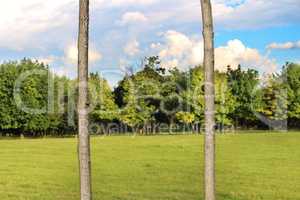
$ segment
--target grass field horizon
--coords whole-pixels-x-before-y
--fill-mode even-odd
[[[154,199],[163,200],[202,200],[203,192],[203,135],[165,135],[163,136],[138,136],[134,137],[124,136],[92,137],[91,141],[92,149],[92,171],[93,199],[100,200],[150,200]],[[218,135],[216,140],[217,154],[216,168],[217,180],[217,199],[224,200],[300,200],[300,170],[296,170],[300,167],[300,132],[278,133],[269,133],[257,132],[257,134],[232,134]],[[0,142],[1,147],[0,176],[0,200],[41,200],[66,199],[70,200],[79,198],[79,188],[77,146],[77,138],[57,138],[13,140],[2,138]]]

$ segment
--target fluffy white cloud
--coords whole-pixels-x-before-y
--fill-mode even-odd
[[[131,4],[138,5],[147,5],[152,4],[158,1],[156,0],[111,0],[111,4],[116,6],[125,5]]]
[[[191,65],[195,65],[200,64],[203,59],[203,52],[202,50],[203,46],[203,42],[201,41],[194,40],[190,38],[184,34],[173,30],[169,30],[171,31],[168,31],[164,34],[163,35],[165,42],[164,44],[151,44],[151,48],[159,51],[158,55],[162,58],[164,67],[175,67],[180,65],[181,66],[189,67]]]
[[[147,21],[147,18],[143,13],[139,12],[126,12],[122,17],[121,21],[120,22],[121,25],[123,25],[135,23],[143,23]]]
[[[74,6],[75,6],[74,1],[70,0],[53,0],[49,1],[33,0],[10,0],[4,2],[0,9],[1,16],[0,19],[0,47],[4,48],[8,48],[16,50],[21,50],[30,45],[32,47],[38,48],[42,48],[36,42],[36,33],[43,33],[49,30],[58,28],[63,26],[68,23],[72,22],[72,17],[76,13],[72,13]],[[44,38],[48,37],[45,33]]]
[[[280,49],[285,50],[292,49],[296,49],[300,48],[300,40],[296,42],[277,43],[272,43],[267,46],[267,49]]]
[[[227,5],[239,5],[245,2],[245,0],[213,0],[214,3],[223,3]]]
[[[182,56],[183,53],[185,53],[185,51],[192,48],[193,42],[185,35],[181,33],[172,30],[167,32],[164,35],[166,42],[166,48],[162,50],[159,54],[162,58],[170,56]]]
[[[139,46],[140,48],[139,42],[137,40],[133,40],[133,41],[128,42],[124,48],[124,52],[128,55],[130,56],[134,56],[138,54],[140,51]]]
[[[16,50],[22,50],[29,47],[42,49],[49,48],[50,43],[54,46],[61,44],[63,47],[70,37],[77,29],[76,23],[78,11],[78,1],[70,0],[53,0],[49,1],[33,0],[8,0],[0,8],[1,17],[0,20],[0,48],[8,48]],[[298,12],[299,0],[279,0],[275,1],[255,0],[213,0],[213,6],[216,24],[218,28],[228,28],[233,29],[242,28],[246,29],[288,24],[298,22],[300,18],[300,12]],[[101,8],[105,13],[113,6],[123,11],[134,4],[135,8],[144,6],[148,8],[145,13],[135,12],[128,13],[123,16],[124,23],[133,22],[145,22],[149,23],[153,21],[153,26],[164,23],[168,20],[172,20],[183,23],[187,21],[196,23],[200,22],[200,1],[168,0],[163,1],[155,0],[91,0],[91,9]],[[61,35],[54,40],[48,40],[50,30],[52,35]],[[94,11],[93,16],[98,14]],[[118,19],[109,19],[113,21]]]
[[[97,7],[109,7],[114,6],[112,7],[119,6],[138,5],[149,5],[158,2],[158,0],[109,0],[111,1],[103,0],[92,0],[91,3],[91,5],[93,5]]]
[[[52,70],[50,71],[59,76],[75,77],[76,75],[77,70],[76,68],[66,67],[61,67],[57,68],[53,68],[49,69]]]
[[[215,52],[216,62],[215,64],[217,69],[221,71],[227,70],[226,69],[229,64],[232,68],[236,68],[239,64],[246,67],[255,68],[261,71],[268,73],[274,72],[276,70],[277,66],[276,62],[275,61],[270,59],[266,56],[261,55],[257,49],[246,47],[240,40],[234,39],[236,40],[232,40],[228,41],[227,45],[216,48]]]
[[[157,50],[159,54],[163,61],[163,66],[167,68],[176,67],[182,68],[202,64],[203,60],[203,41],[193,39],[182,33],[174,31],[169,31],[164,34],[164,44],[152,44],[151,47]],[[236,40],[231,40],[224,46],[217,47],[215,50],[215,66],[216,70],[222,71],[226,71],[229,64],[232,68],[236,68],[240,63],[242,66],[254,68],[266,73],[275,72],[277,65],[275,61],[270,59],[266,56],[261,55],[257,49],[250,48],[245,46],[240,40],[234,39]]]
[[[185,66],[201,64],[203,57],[203,43],[200,37],[200,26],[198,31],[194,28],[201,25],[200,1],[170,0],[91,0],[91,38],[97,42],[97,46],[105,56],[105,66],[117,66],[116,60],[123,56],[125,49],[130,49],[130,56],[138,55],[145,48],[142,44],[152,41],[160,41],[160,43],[152,44],[150,50],[163,56],[167,66]],[[53,0],[49,1],[35,0],[8,0],[0,8],[1,15],[0,22],[0,49],[9,52],[0,59],[7,59],[26,56],[53,55],[58,55],[57,62],[50,57],[39,58],[48,63],[58,66],[58,62],[77,63],[77,51],[70,47],[63,51],[66,45],[76,40],[78,12],[78,1],[70,0]],[[278,0],[274,1],[258,0],[212,0],[216,25],[217,35],[220,29],[244,29],[261,28],[291,24],[298,24],[300,19],[300,12],[298,12],[299,0]],[[223,51],[218,57],[232,65],[249,63],[253,66],[274,66],[274,61],[269,59],[256,50],[241,43],[246,48],[241,48],[241,45],[237,45],[241,50],[234,51],[235,55],[231,55],[224,58],[223,54],[230,54],[232,44],[226,44],[222,47],[216,49],[216,53]],[[155,33],[172,29],[176,29],[176,27],[183,31],[198,34],[198,39],[175,31],[166,32],[160,40]],[[290,44],[274,44],[271,46],[283,48],[294,46]],[[140,46],[129,39],[143,37]],[[217,68],[222,69],[226,66],[216,58]],[[96,61],[101,59],[101,54],[92,48],[96,52],[94,56]],[[134,26],[116,26],[117,19],[125,25],[136,25]],[[119,46],[127,41],[132,42],[124,47]]]
[[[39,57],[35,58],[37,60],[46,64],[50,65],[52,71],[56,74],[60,76],[63,76],[76,77],[77,68],[78,56],[78,50],[76,45],[75,44],[71,44],[65,48],[63,56],[54,56],[52,55],[43,57]],[[89,50],[89,62],[90,66],[93,66],[93,64],[102,59],[102,56],[100,52],[99,52],[92,46]]]
[[[66,47],[63,56],[56,56],[52,55],[46,56],[42,56],[34,58],[35,59],[45,64],[50,65],[52,71],[58,75],[63,76],[67,76],[74,77],[76,76],[78,60],[78,49],[76,44],[71,44],[67,46]],[[102,57],[101,53],[94,48],[93,49],[93,44],[91,48],[90,46],[89,53],[89,65],[91,66],[102,59]],[[59,65],[54,65],[57,64]]]
[[[60,58],[56,56],[51,55],[49,56],[43,57],[39,57],[35,59],[38,60],[38,61],[43,63],[47,65],[51,65],[52,64],[58,60],[60,60]]]
[[[276,26],[286,24],[290,24],[297,23],[300,18],[300,13],[296,10],[299,6],[299,0],[279,0],[275,1],[255,0],[236,0],[231,1],[225,0],[213,0],[213,9],[216,23],[223,28],[234,29],[244,29],[259,28]]]
[[[278,26],[294,24],[298,24],[300,17],[300,13],[298,12],[299,0],[278,0],[274,1],[258,0],[213,0],[212,3],[214,19],[217,29],[255,29]],[[171,20],[182,23],[189,22],[200,23],[201,19],[201,12],[200,1],[172,0],[165,0],[160,2],[160,6],[152,9],[148,9],[146,13],[149,17],[149,21],[154,21],[157,25]]]
[[[76,65],[78,61],[78,49],[76,45],[74,44],[73,44],[69,46],[65,49],[65,54],[63,59],[66,64],[69,64]],[[96,49],[91,47],[89,50],[89,60],[90,64],[92,64],[100,60],[101,60],[102,56],[101,53],[96,50]]]

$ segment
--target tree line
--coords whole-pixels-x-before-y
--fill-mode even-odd
[[[112,89],[106,80],[97,73],[89,73],[89,103],[90,132],[97,134],[103,134],[115,132],[135,132],[145,134],[152,134],[162,131],[192,131],[199,132],[204,123],[204,72],[202,66],[197,66],[181,72],[178,68],[162,69],[159,57],[155,56],[146,58],[144,63],[140,70],[134,73],[129,73]],[[76,112],[77,92],[77,81],[63,76],[59,76],[49,70],[49,66],[39,62],[28,59],[0,64],[0,135],[29,136],[63,135],[62,136],[75,134],[77,129],[77,116]],[[281,72],[266,76],[262,76],[254,69],[244,69],[240,66],[234,69],[229,66],[226,72],[215,72],[215,82],[216,128],[221,131],[229,127],[252,129],[270,129],[299,128],[300,112],[300,65],[292,63],[286,63]]]

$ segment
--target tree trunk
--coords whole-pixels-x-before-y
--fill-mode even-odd
[[[90,149],[90,139],[88,129],[88,123],[89,125],[88,116],[88,64],[89,30],[89,0],[80,0],[79,23],[78,48],[78,111],[78,133],[79,137],[78,148],[79,159],[80,177],[80,182],[81,200],[91,200],[91,172]]]
[[[203,31],[204,43],[204,59],[205,81],[205,146],[205,159],[204,182],[205,200],[215,200],[215,132],[214,134],[215,121],[214,117],[215,107],[214,101],[215,97],[214,80],[214,44],[213,21],[211,4],[210,0],[201,0],[202,14]]]

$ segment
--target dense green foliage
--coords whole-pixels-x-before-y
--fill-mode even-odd
[[[290,63],[292,64],[287,64],[284,68],[282,73],[279,77],[282,81],[283,88],[287,90],[287,95],[288,105],[287,109],[289,121],[291,126],[297,126],[298,123],[299,125],[300,113],[300,66],[295,64]]]
[[[203,192],[203,161],[203,136],[189,135],[191,136],[178,136],[120,137],[96,137],[91,139],[93,169],[93,200],[148,200],[152,199],[165,200],[202,200]],[[269,132],[265,134],[238,134],[220,135],[216,137],[217,157],[216,165],[217,183],[217,199],[222,200],[300,200],[300,170],[298,170],[300,163],[300,133],[294,133],[274,134]],[[78,162],[76,154],[77,139],[48,139],[0,140],[1,151],[0,174],[0,200],[42,200],[74,200],[79,199]]]
[[[61,120],[55,111],[51,112],[46,112],[48,109],[48,88],[49,82],[54,80],[48,72],[48,68],[42,64],[28,60],[23,60],[19,62],[13,62],[1,65],[0,70],[0,129],[15,134],[25,133],[33,134],[41,133],[45,131],[50,131],[52,128],[57,129]],[[21,82],[20,87],[18,87],[18,80]],[[55,81],[59,81],[59,79],[55,79]],[[50,78],[48,80],[48,74]]]
[[[200,131],[204,120],[204,75],[203,68],[199,66],[184,71],[174,68],[168,70],[161,68],[159,57],[148,57],[140,70],[135,73],[126,75],[113,90],[111,88],[106,80],[96,73],[90,74],[90,95],[89,110],[91,122],[90,130],[94,133],[102,134],[104,133],[133,131],[148,134],[163,131]],[[74,134],[76,128],[76,99],[77,93],[76,80],[58,76],[49,71],[49,67],[37,61],[25,60],[0,64],[0,134],[37,136]],[[216,110],[216,117],[217,127],[221,130],[230,127],[255,128],[283,128],[286,121],[290,127],[298,127],[300,123],[300,65],[288,63],[283,68],[281,73],[274,74],[267,77],[261,77],[257,71],[252,69],[244,70],[239,66],[236,70],[228,67],[227,73],[215,72]]]

